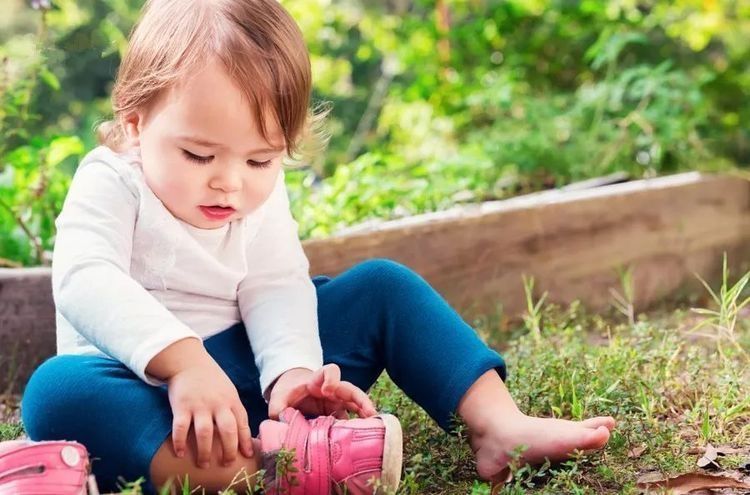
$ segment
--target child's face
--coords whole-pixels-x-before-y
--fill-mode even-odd
[[[202,71],[188,81],[169,90],[146,112],[138,112],[125,121],[129,136],[139,144],[145,179],[150,188],[174,216],[198,228],[213,229],[251,213],[269,197],[279,173],[284,152],[284,139],[278,124],[269,121],[267,127],[273,143],[264,140],[248,103],[223,68],[217,62],[209,62]],[[231,206],[228,216],[214,216],[208,206]]]

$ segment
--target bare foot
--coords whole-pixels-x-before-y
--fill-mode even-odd
[[[531,417],[519,413],[503,418],[498,418],[480,434],[470,434],[469,441],[476,458],[478,475],[483,479],[497,481],[506,481],[508,474],[507,468],[511,458],[510,453],[519,446],[526,447],[521,456],[522,461],[529,464],[538,464],[548,459],[553,462],[564,460],[576,451],[584,451],[600,449],[608,442],[611,432],[615,425],[615,420],[611,417],[597,417],[578,422],[557,419]]]

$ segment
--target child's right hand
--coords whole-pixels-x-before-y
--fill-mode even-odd
[[[197,454],[196,463],[201,467],[209,467],[212,450],[215,423],[222,443],[222,462],[227,465],[236,460],[238,450],[247,457],[253,457],[253,446],[247,413],[241,402],[235,386],[217,363],[208,353],[200,340],[196,338],[185,338],[170,345],[152,358],[146,369],[147,373],[167,383],[169,399],[173,414],[172,440],[175,454],[180,457],[185,456],[188,432],[193,424],[197,443]]]
[[[197,463],[199,467],[208,468],[210,464],[215,423],[223,448],[222,462],[227,465],[236,460],[239,442],[239,451],[247,457],[253,457],[253,447],[247,413],[241,402],[236,388],[218,364],[212,361],[185,368],[168,379],[168,394],[173,413],[173,422],[172,439],[176,455],[183,457],[186,450],[187,436],[191,424],[193,424],[197,443]]]

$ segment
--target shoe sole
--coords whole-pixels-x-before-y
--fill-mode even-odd
[[[403,438],[402,429],[399,420],[395,416],[388,414],[377,415],[383,421],[385,428],[385,438],[383,454],[383,459],[381,479],[381,489],[377,490],[377,495],[394,494],[400,483],[403,459]]]

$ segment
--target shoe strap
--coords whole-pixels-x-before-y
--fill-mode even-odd
[[[305,493],[313,494],[328,495],[330,492],[332,476],[331,471],[331,459],[330,430],[335,421],[334,417],[330,416],[321,416],[311,421],[311,429],[308,439],[306,457],[306,470],[305,483],[307,491]]]
[[[286,408],[282,414],[284,420],[289,426],[283,445],[285,449],[289,450],[293,449],[295,453],[293,462],[296,472],[289,474],[289,478],[295,478],[296,482],[289,486],[289,483],[281,482],[290,495],[303,495],[307,494],[306,485],[307,476],[304,463],[308,438],[311,428],[309,422],[300,411],[292,408]]]
[[[293,474],[297,482],[291,486],[287,483],[283,483],[286,489],[290,495],[329,495],[331,487],[331,466],[329,432],[336,419],[331,416],[323,416],[308,421],[300,411],[292,409],[287,409],[282,413],[283,421],[287,423],[289,427],[284,443],[285,449],[295,449],[294,467],[298,470]]]

